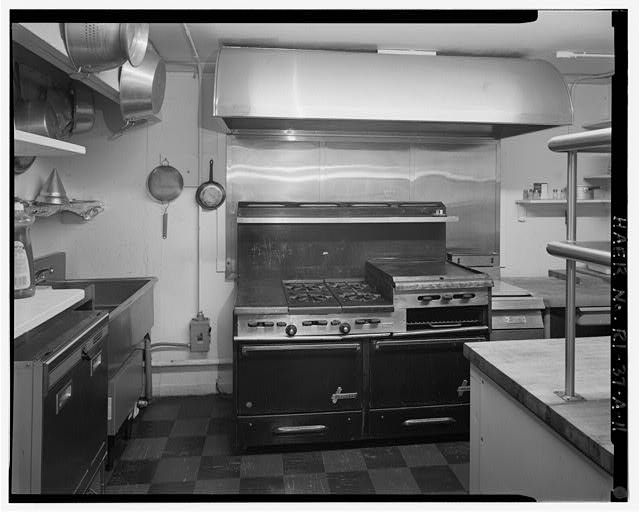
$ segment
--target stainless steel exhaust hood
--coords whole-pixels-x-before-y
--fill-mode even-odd
[[[547,61],[505,58],[394,55],[360,52],[222,47],[219,52],[216,64],[213,113],[226,133],[265,132],[292,133],[443,134],[459,134],[501,138],[573,123],[573,109],[566,83],[558,71]]]

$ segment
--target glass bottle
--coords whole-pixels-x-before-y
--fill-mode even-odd
[[[24,205],[20,202],[16,201],[14,204],[14,238],[13,242],[14,260],[14,299],[18,299],[30,297],[35,294],[35,283],[34,276],[32,247],[30,237],[30,227],[35,222],[35,218],[27,214],[24,209]]]

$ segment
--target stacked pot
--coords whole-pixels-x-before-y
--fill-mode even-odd
[[[64,39],[68,55],[74,66],[82,73],[103,71],[120,67],[119,84],[120,109],[124,121],[128,124],[146,119],[159,112],[164,99],[166,72],[164,62],[148,44],[149,24],[121,23],[66,23],[64,27]]]

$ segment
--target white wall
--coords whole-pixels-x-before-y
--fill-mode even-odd
[[[574,123],[572,127],[556,128],[501,140],[501,175],[500,236],[502,276],[547,276],[548,269],[565,269],[565,260],[549,255],[546,251],[546,242],[566,239],[566,227],[563,210],[557,207],[546,213],[539,207],[527,210],[523,222],[518,220],[523,212],[515,205],[516,200],[522,199],[523,189],[532,187],[533,182],[548,182],[550,189],[566,187],[567,154],[551,152],[547,146],[548,140],[554,136],[582,130],[583,124],[610,118],[610,86],[606,82],[602,85],[576,84],[573,89]],[[604,207],[579,208],[578,212],[588,214],[577,218],[577,238],[581,240],[610,240],[610,208]],[[578,158],[578,184],[586,184],[582,177],[607,173],[608,155],[592,155],[580,154]]]
[[[105,211],[86,223],[70,213],[38,219],[31,231],[35,257],[55,251],[67,252],[67,277],[157,276],[158,280],[154,291],[155,321],[151,334],[152,342],[188,342],[189,321],[198,312],[198,269],[199,217],[203,267],[200,271],[202,281],[200,306],[212,323],[212,345],[208,354],[187,352],[182,350],[153,352],[154,363],[191,358],[208,361],[215,368],[220,361],[231,362],[232,334],[233,282],[224,281],[224,273],[216,272],[218,248],[218,217],[218,212],[200,213],[195,198],[195,191],[202,177],[208,176],[208,162],[211,157],[216,162],[214,179],[224,181],[224,162],[217,158],[220,136],[210,131],[198,129],[198,82],[191,73],[169,73],[167,79],[167,86],[161,122],[147,127],[138,127],[113,140],[103,118],[113,119],[111,111],[105,116],[98,110],[96,124],[91,132],[74,137],[72,142],[86,146],[88,155],[68,158],[38,158],[31,169],[15,178],[15,194],[26,199],[34,199],[52,169],[56,167],[70,198],[95,199],[104,202]],[[159,164],[161,156],[182,172],[186,183],[183,192],[169,207],[168,237],[163,241],[161,231],[162,207],[146,191],[146,179],[150,171]],[[190,379],[184,374],[177,379],[172,373],[173,388]],[[198,140],[200,136],[202,158],[198,172]],[[162,376],[154,376],[154,385],[161,385]]]

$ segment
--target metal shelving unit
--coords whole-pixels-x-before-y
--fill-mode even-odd
[[[576,261],[609,265],[611,261],[610,241],[580,242],[576,241],[576,210],[577,156],[578,152],[593,153],[611,153],[611,127],[553,137],[548,143],[549,150],[560,152],[566,152],[568,160],[567,171],[567,241],[549,242],[547,246],[547,253],[566,259],[566,296],[565,389],[556,393],[568,401],[583,400],[575,391],[575,303]]]

